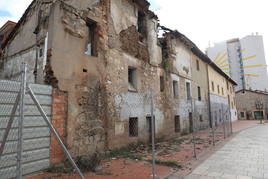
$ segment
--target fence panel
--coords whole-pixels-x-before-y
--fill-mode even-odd
[[[37,108],[28,94],[25,97],[24,115],[25,115],[23,123],[23,142],[22,167],[23,175],[28,174],[45,169],[49,166],[50,148],[50,131]],[[12,178],[16,177],[17,163],[17,154],[18,132],[19,108],[18,106],[17,108],[13,123],[6,142],[3,153],[0,160],[0,176],[5,179]],[[2,143],[5,131],[6,131],[9,120],[10,120],[11,112],[20,89],[20,82],[14,81],[4,80],[0,80],[0,144]],[[52,89],[50,86],[34,84],[28,84],[34,92],[38,100],[50,119],[51,119],[52,91]]]

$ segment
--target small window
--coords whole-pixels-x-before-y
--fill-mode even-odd
[[[196,60],[196,66],[198,72],[200,69],[199,62],[200,61]]]
[[[178,86],[178,81],[173,80],[173,92],[174,98],[178,98],[179,97]]]
[[[188,82],[186,82],[186,94],[187,100],[191,100],[191,94],[190,83]]]
[[[97,52],[96,35],[96,22],[89,22],[91,23],[87,23],[88,31],[88,35],[87,35],[88,40],[87,41],[85,54],[89,56],[97,56]]]
[[[199,121],[202,122],[203,122],[203,116],[201,115],[199,115]]]
[[[222,95],[224,95],[224,89],[222,87]]]
[[[179,133],[181,129],[180,128],[180,117],[181,116],[177,115],[174,117],[175,127],[175,133]]]
[[[217,84],[218,94],[220,94],[220,86],[218,85]]]
[[[245,112],[240,112],[240,114],[241,118],[245,118]]]
[[[136,117],[134,118],[129,118],[129,137],[138,137],[138,118]]]
[[[227,84],[227,92],[229,89],[229,85],[228,80],[226,84]]]
[[[162,76],[160,76],[160,91],[163,92],[165,88],[164,77]]]
[[[214,82],[212,80],[211,84],[212,90],[214,93]]]
[[[201,101],[201,89],[198,85],[198,100]]]
[[[128,70],[128,89],[131,91],[137,91],[137,73],[135,68],[133,68],[129,67]]]

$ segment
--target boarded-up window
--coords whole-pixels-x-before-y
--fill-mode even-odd
[[[173,92],[174,98],[178,98],[179,97],[178,86],[178,81],[173,80]]]
[[[165,88],[165,86],[164,77],[162,76],[160,76],[160,91],[163,92]]]
[[[191,100],[191,94],[190,83],[188,82],[186,82],[186,94],[187,100]]]
[[[129,137],[138,137],[138,118],[136,117],[132,118],[129,118]]]
[[[87,41],[85,54],[89,56],[97,56],[97,43],[96,32],[95,34],[96,30],[96,22],[90,21],[92,22],[88,22],[87,25],[88,32],[87,36],[88,40]]]
[[[175,133],[179,133],[181,129],[180,128],[180,117],[181,116],[177,115],[174,117],[175,129]]]
[[[201,101],[201,89],[198,85],[198,100]]]

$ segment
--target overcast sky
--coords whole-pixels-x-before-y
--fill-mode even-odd
[[[238,37],[240,38],[257,32],[264,36],[264,43],[266,51],[266,55],[268,58],[268,9],[268,0],[149,0],[152,5],[150,9],[154,10],[159,17],[161,24],[172,29],[176,29],[188,37],[204,51],[210,42],[211,44],[225,40]],[[0,0],[0,27],[8,20],[18,21],[22,14],[30,3],[32,0]]]

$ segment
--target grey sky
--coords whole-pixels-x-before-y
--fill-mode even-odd
[[[212,46],[213,43],[234,38],[240,38],[257,32],[264,37],[264,42],[266,54],[268,58],[268,26],[267,21],[268,13],[267,9],[268,5],[268,0],[195,0],[149,0],[153,5],[152,9],[154,10],[159,17],[160,23],[173,29],[176,29],[188,37],[204,51],[210,42]]]

